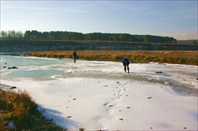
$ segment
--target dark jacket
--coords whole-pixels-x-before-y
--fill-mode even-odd
[[[77,56],[76,52],[73,53],[73,54],[73,55],[76,60]]]
[[[130,63],[129,59],[125,58],[123,59],[122,60],[123,64],[127,65],[131,64]]]

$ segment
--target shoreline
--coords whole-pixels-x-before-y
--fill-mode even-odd
[[[107,61],[121,61],[122,58],[129,58],[129,60],[133,63],[144,63],[155,62],[162,63],[177,64],[196,65],[197,67],[198,63],[198,53],[196,50],[195,52],[189,51],[169,51],[149,52],[144,52],[146,51],[138,52],[112,52],[108,51],[102,52],[104,51],[99,52],[93,51],[77,51],[78,59],[87,60]],[[38,57],[57,58],[73,58],[72,53],[74,52],[70,51],[45,51],[43,52],[39,52],[25,53],[24,56],[34,56]]]
[[[8,88],[10,89],[6,90],[0,85],[0,108],[1,106],[0,113],[0,130],[37,130],[44,129],[48,130],[51,129],[59,131],[64,130],[63,128],[57,125],[50,119],[46,118],[42,111],[42,107],[33,101],[32,97],[25,91],[21,91],[20,89],[14,89]]]

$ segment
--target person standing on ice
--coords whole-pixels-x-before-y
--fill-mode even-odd
[[[77,56],[76,49],[73,53],[74,63],[76,62]]]
[[[128,73],[129,73],[129,66],[130,62],[129,59],[125,58],[123,58],[122,61],[124,68],[125,73],[127,69]]]

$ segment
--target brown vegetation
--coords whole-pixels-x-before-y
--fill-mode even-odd
[[[87,52],[79,51],[81,52],[77,52],[78,58],[79,59],[89,60],[108,61],[121,61],[122,58],[129,58],[132,63],[144,63],[153,62],[166,63],[179,64],[198,65],[198,52],[173,52],[169,51],[159,52]],[[60,51],[49,51],[47,52],[38,52],[28,53],[24,55],[27,56],[35,56],[39,57],[58,58],[73,58],[72,53],[73,55],[73,52],[65,51],[66,52]]]
[[[0,89],[0,130],[4,131],[8,130],[14,130],[18,131],[23,130],[29,130],[33,131],[42,130],[48,131],[49,130],[64,130],[59,127],[53,124],[52,121],[45,119],[43,115],[37,110],[37,106],[32,100],[26,92],[21,92],[17,93],[4,91]],[[12,122],[15,125],[11,128],[10,126]]]

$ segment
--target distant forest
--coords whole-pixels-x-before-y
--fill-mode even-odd
[[[32,40],[61,40],[65,41],[74,40],[84,40],[103,41],[116,41],[135,42],[142,42],[163,43],[175,43],[177,40],[172,37],[167,37],[148,35],[133,35],[125,33],[102,33],[98,32],[94,33],[87,33],[85,34],[77,32],[59,31],[41,32],[34,30],[30,31],[26,31],[25,33],[23,33],[20,31],[1,31],[0,34],[0,39],[11,39]]]

